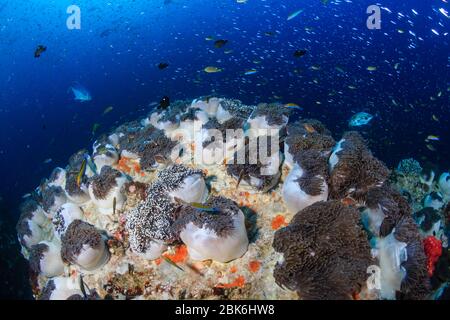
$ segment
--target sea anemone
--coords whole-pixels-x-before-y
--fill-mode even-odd
[[[429,280],[427,272],[427,261],[418,228],[411,216],[410,212],[407,212],[400,217],[391,233],[384,237],[371,239],[375,248],[374,252],[379,264],[380,272],[380,296],[384,299],[394,299],[398,297],[402,299],[424,299],[428,295],[430,288]]]
[[[169,135],[171,132],[179,127],[179,115],[172,117],[172,114],[168,111],[163,111],[162,113],[158,114],[153,113],[150,118],[150,124],[157,128],[157,129],[162,130],[164,131],[166,135]]]
[[[77,283],[77,281],[69,277],[62,276],[56,277],[52,279],[48,280],[39,297],[39,300],[66,300],[75,295],[81,295],[83,294],[80,287]]]
[[[284,146],[285,164],[291,169],[294,165],[294,155],[298,154],[306,150],[314,150],[321,151],[324,155],[329,153],[335,144],[335,142],[330,133],[320,121],[311,119],[307,119],[287,125],[287,135],[284,141]]]
[[[450,173],[446,172],[443,172],[440,176],[438,182],[439,189],[441,193],[447,201],[450,201]]]
[[[44,210],[47,214],[47,216],[52,217],[58,208],[62,205],[67,202],[67,198],[66,194],[62,188],[63,187],[52,185],[54,186],[49,186],[43,189],[42,194],[42,205]]]
[[[241,101],[232,99],[224,99],[220,100],[216,115],[217,121],[221,124],[235,117],[238,117],[242,119],[247,119],[250,115],[253,109],[251,106],[243,105]]]
[[[163,131],[169,137],[171,136],[172,132],[178,128],[180,124],[180,115],[187,110],[188,106],[187,102],[181,101],[177,101],[172,103],[167,109],[163,110],[158,110],[151,113],[148,120],[144,120],[143,124],[146,125],[150,124],[156,128]]]
[[[47,183],[49,187],[59,187],[64,188],[66,179],[66,170],[62,168],[58,167],[56,167],[52,172],[48,180],[48,183]]]
[[[150,260],[158,258],[167,247],[166,244],[169,244],[177,240],[177,236],[173,231],[171,227],[175,220],[175,215],[176,207],[175,201],[179,199],[185,202],[202,202],[207,195],[207,191],[202,172],[198,170],[194,170],[180,165],[174,165],[165,169],[158,173],[157,179],[146,191],[147,198],[127,213],[125,226],[129,236],[130,246],[133,252],[142,257]]]
[[[21,205],[20,210],[20,216],[17,223],[16,228],[17,233],[20,243],[24,246],[28,248],[38,243],[44,239],[44,228],[48,222],[48,220],[43,209],[39,205],[37,202],[31,199],[28,199]]]
[[[169,182],[172,178],[168,176],[173,175],[178,175],[170,185],[166,183],[168,194],[172,199],[178,198],[186,202],[202,202],[207,198],[208,194],[203,172],[198,170],[189,169],[180,165],[174,165],[165,170],[160,172],[157,179],[168,179]]]
[[[83,165],[83,161],[85,161],[85,156],[88,152],[84,149],[79,151],[70,157],[68,165],[66,169],[66,182],[64,187],[68,200],[76,204],[80,205],[84,204],[90,200],[87,188],[88,177],[92,176],[95,174],[86,164],[85,169],[85,174],[82,175],[81,179],[78,184],[77,178],[81,170]]]
[[[421,236],[425,237],[430,236],[434,236],[439,237],[441,227],[445,227],[443,226],[441,217],[438,212],[438,211],[430,207],[426,207],[414,213],[414,218],[416,222],[420,227]]]
[[[369,247],[365,232],[359,222],[359,213],[354,207],[346,207],[338,201],[328,201],[315,203],[298,212],[287,227],[280,229],[275,233],[273,245],[274,250],[283,254],[283,259],[275,266],[274,277],[277,284],[296,291],[301,299],[320,299],[324,300],[351,299],[352,294],[358,293],[366,282],[367,276],[367,269],[372,263]]]
[[[212,98],[208,98],[202,99],[203,98],[198,99],[194,99],[191,104],[190,108],[194,108],[199,109],[205,111],[208,115],[211,118],[216,116],[218,110],[219,104],[222,99],[221,99],[214,97],[210,97]]]
[[[62,275],[64,271],[64,264],[61,257],[61,248],[59,244],[55,242],[42,241],[42,242],[32,246],[30,250],[29,263],[31,268],[35,273],[40,274],[48,278],[51,278],[57,276]]]
[[[74,220],[69,226],[62,237],[62,242],[61,255],[64,261],[77,265],[86,270],[91,271],[100,268],[108,262],[110,256],[109,251],[101,234],[94,226],[81,220]]]
[[[190,257],[195,260],[206,260],[210,259],[224,263],[241,257],[247,250],[248,242],[244,215],[234,201],[222,197],[211,197],[203,206],[206,208],[198,208],[189,205],[185,205],[177,209],[177,214],[178,218],[173,226],[174,231],[187,246]]]
[[[348,196],[352,196],[355,200],[363,196],[371,187],[381,186],[388,177],[390,172],[382,162],[375,158],[367,147],[364,140],[359,133],[352,131],[345,133],[343,137],[335,146],[329,160],[330,180],[329,178],[330,192],[330,197],[334,199],[342,198]]]
[[[407,272],[401,283],[401,298],[415,300],[426,299],[430,293],[431,288],[428,275],[427,264],[427,258],[425,254],[421,236],[420,235],[416,224],[410,215],[403,217],[396,226],[394,233],[395,236],[399,241],[407,244],[406,249],[407,259],[402,263],[402,267]]]
[[[88,156],[89,152],[85,149],[81,149],[70,157],[69,160],[68,165],[66,168],[67,174],[74,173],[75,175],[78,174],[82,166],[83,160],[84,162],[87,154]],[[89,166],[86,166],[85,174],[87,178],[88,177],[95,175],[95,171],[94,173]]]
[[[262,192],[268,192],[276,186],[280,178],[281,174],[279,170],[281,163],[281,154],[279,150],[279,145],[272,143],[274,139],[278,144],[278,140],[268,136],[261,136],[257,138],[245,138],[245,146],[241,149],[234,153],[233,160],[231,163],[227,163],[227,173],[233,177],[243,185],[251,186]],[[265,139],[267,148],[263,147]]]
[[[220,123],[215,119],[210,120],[203,126],[201,130],[196,136],[195,142],[196,148],[196,156],[204,164],[218,164],[222,163],[224,159],[229,159],[234,153],[238,147],[243,145],[244,141],[244,129],[243,131],[244,120],[238,117],[234,117],[222,123]]]
[[[89,193],[93,203],[98,207],[100,212],[104,214],[113,214],[114,204],[115,201],[115,208],[121,209],[126,199],[125,193],[122,189],[123,185],[128,181],[127,177],[119,171],[109,166],[104,166],[101,170],[99,175],[92,177],[89,184]]]
[[[328,197],[328,186],[326,181],[328,172],[327,171],[327,159],[320,151],[314,150],[308,150],[297,154],[294,159],[294,166],[284,182],[282,190],[282,196],[287,208],[291,213],[295,213],[316,202],[321,201],[326,201]]]
[[[83,211],[76,205],[72,203],[66,203],[59,208],[56,212],[52,220],[53,226],[54,226],[55,234],[60,240],[63,234],[64,234],[71,223],[76,220],[83,220],[84,216]]]
[[[159,164],[156,158],[161,157],[167,159],[167,161],[174,161],[178,158],[181,148],[176,142],[171,140],[165,136],[163,131],[149,127],[134,134],[122,139],[120,146],[122,156],[137,159],[139,159],[141,168],[143,170],[149,170],[158,166]]]
[[[93,146],[93,160],[96,166],[98,171],[102,169],[103,166],[111,166],[117,163],[119,159],[119,154],[115,147],[111,144],[107,143],[103,143],[99,141],[96,141]]]
[[[90,201],[90,198],[88,192],[87,184],[88,180],[86,176],[82,177],[80,185],[78,185],[77,180],[77,173],[68,173],[66,179],[65,190],[68,200],[78,205],[82,205]]]
[[[434,181],[435,175],[434,169],[427,167],[423,169],[420,174],[419,179],[422,184],[428,187],[427,190],[431,189],[432,186]]]
[[[269,104],[265,103],[259,103],[256,107],[247,121],[249,126],[248,135],[253,137],[263,135],[270,135],[272,130],[280,131],[285,128],[288,122],[289,118],[289,110],[285,108],[280,104],[274,103]]]
[[[195,141],[196,134],[200,131],[203,125],[207,123],[209,119],[208,114],[204,111],[197,108],[189,108],[185,113],[181,114],[180,119],[180,124],[179,128],[172,133],[173,139],[181,142],[186,144],[191,143]]]
[[[368,190],[363,200],[365,208],[362,212],[363,220],[366,227],[372,235],[384,237],[390,234],[402,217],[406,215],[411,215],[411,209],[406,199],[397,191],[386,185],[381,186],[383,187],[375,187]]]
[[[424,200],[424,207],[430,207],[436,210],[440,210],[445,204],[443,195],[439,192],[432,192],[426,196]]]

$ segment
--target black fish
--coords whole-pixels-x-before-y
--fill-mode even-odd
[[[161,100],[159,106],[160,109],[165,109],[170,106],[170,98],[168,96],[164,96]]]
[[[228,41],[229,40],[225,40],[221,39],[214,42],[214,47],[217,48],[222,48]]]
[[[170,65],[167,63],[159,63],[158,66],[159,69],[162,70],[168,67]]]
[[[34,57],[37,58],[39,58],[43,52],[45,52],[47,48],[46,47],[42,45],[38,45],[34,53]]]
[[[298,58],[303,56],[308,52],[305,50],[296,50],[293,55],[294,55],[294,57]]]

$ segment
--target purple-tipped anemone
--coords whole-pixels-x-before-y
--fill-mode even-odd
[[[22,246],[29,248],[43,240],[45,236],[44,228],[48,222],[44,211],[36,201],[31,199],[27,200],[21,205],[20,210],[21,213],[16,226],[17,235]]]
[[[335,146],[329,159],[330,181],[330,198],[337,199],[350,196],[356,199],[363,197],[371,187],[381,186],[388,177],[390,172],[382,162],[375,158],[367,147],[365,142],[359,133],[353,131],[351,132],[346,132],[341,140]]]
[[[175,220],[176,202],[178,198],[185,202],[200,202],[204,201],[207,195],[207,191],[202,171],[195,170],[179,165],[173,165],[159,172],[157,179],[147,190],[145,200],[141,202],[126,215],[126,229],[129,235],[130,247],[134,253],[146,259],[157,259],[167,247],[166,245],[172,243],[178,239],[178,237],[171,228]]]
[[[90,179],[89,189],[89,193],[93,203],[98,207],[100,212],[104,214],[114,214],[114,205],[117,210],[121,209],[126,199],[125,193],[123,189],[124,184],[128,181],[127,177],[119,171],[108,166],[104,166],[99,174]]]
[[[62,237],[62,242],[61,255],[64,260],[72,264],[75,264],[85,270],[91,271],[100,268],[108,262],[110,255],[104,239],[98,230],[92,225],[81,220],[76,220],[71,223]]]
[[[278,230],[275,234],[273,245],[274,250],[283,254],[283,259],[275,266],[274,277],[277,284],[283,287],[296,291],[301,299],[317,299],[322,300],[351,299],[353,294],[359,292],[367,279],[367,268],[373,263],[371,258],[370,251],[366,235],[359,223],[359,213],[355,208],[345,206],[338,201],[328,201],[315,203],[298,212],[287,227]]]
[[[305,151],[298,153],[294,158],[295,165],[291,170],[285,180],[282,190],[283,199],[287,208],[291,213],[295,213],[316,202],[321,201],[326,201],[328,197],[328,191],[327,178],[328,174],[327,169],[327,159],[319,150],[305,150]]]
[[[190,257],[195,260],[206,260],[210,259],[221,262],[227,262],[239,258],[247,251],[248,239],[245,224],[245,219],[243,213],[233,201],[222,197],[212,197],[203,205],[211,209],[204,210],[188,205],[184,205],[177,209],[177,219],[172,228],[174,231],[187,246]]]
[[[55,242],[42,241],[42,242],[32,246],[30,252],[29,261],[30,267],[35,273],[40,274],[48,278],[58,276],[63,274],[64,270],[64,265],[63,261],[61,257],[61,248],[59,244]]]

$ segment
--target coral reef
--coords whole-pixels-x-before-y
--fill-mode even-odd
[[[29,194],[20,208],[20,217],[16,227],[23,255],[30,265],[34,298],[79,300],[100,299],[437,299],[445,298],[450,274],[448,244],[450,234],[449,173],[425,169],[414,159],[403,160],[392,172],[372,154],[361,134],[354,131],[344,133],[338,143],[322,122],[312,119],[302,119],[289,123],[290,106],[277,103],[246,105],[238,100],[206,96],[192,101],[164,101],[144,118],[125,123],[98,138],[93,144],[91,153],[81,150],[72,155],[64,168],[58,167]],[[252,129],[266,129],[263,134]]]

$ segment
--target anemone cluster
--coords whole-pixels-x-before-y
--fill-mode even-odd
[[[135,289],[135,296],[155,295],[185,278],[192,283],[191,274],[180,275],[157,267],[164,261],[181,271],[192,270],[206,289],[192,291],[215,294],[240,294],[244,297],[264,296],[281,297],[278,285],[301,299],[424,299],[436,297],[436,292],[445,288],[450,278],[448,246],[450,207],[450,174],[444,172],[436,180],[434,172],[425,171],[416,160],[406,159],[392,172],[372,154],[366,140],[356,131],[345,132],[339,141],[319,120],[305,119],[288,122],[292,110],[280,103],[245,105],[241,101],[214,97],[204,97],[191,101],[178,101],[155,108],[143,119],[126,123],[97,139],[92,146],[92,152],[81,150],[71,156],[66,167],[56,168],[22,204],[17,229],[23,255],[29,260],[35,296],[42,299],[101,299],[116,291],[127,298]],[[246,264],[248,281],[233,268]],[[159,277],[174,283],[169,286],[152,282]],[[190,297],[190,288],[180,288],[180,297]],[[268,292],[263,289],[268,282],[273,287]],[[144,285],[140,287],[133,282],[139,278]],[[125,278],[132,283],[124,288]],[[133,269],[141,267],[141,272],[134,273]]]
[[[366,240],[366,235],[359,223],[359,213],[355,208],[347,207],[337,201],[333,200],[325,202],[317,202],[298,212],[288,226],[276,232],[273,246],[276,251],[283,253],[283,260],[275,266],[274,274],[275,280],[279,285],[284,286],[291,290],[296,290],[302,299],[351,299],[353,294],[360,291],[367,278],[367,269],[372,263],[369,244]]]

